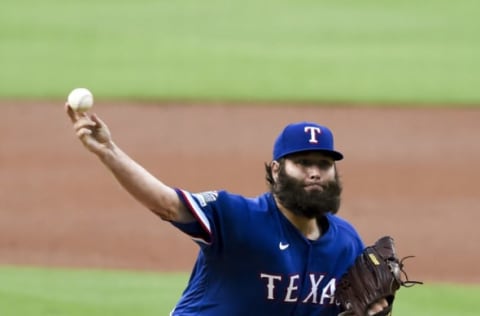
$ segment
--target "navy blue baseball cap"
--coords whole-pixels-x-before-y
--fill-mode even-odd
[[[334,138],[330,129],[324,126],[311,122],[300,122],[287,125],[275,141],[273,151],[273,160],[277,160],[287,155],[307,151],[320,151],[330,156],[335,160],[339,160],[343,159],[343,154],[334,149]]]

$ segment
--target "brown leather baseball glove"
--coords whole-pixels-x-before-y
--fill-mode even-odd
[[[341,315],[365,316],[370,306],[382,299],[387,299],[389,306],[374,316],[384,316],[391,315],[392,307],[396,292],[401,286],[408,287],[418,284],[422,284],[422,282],[408,280],[408,276],[403,269],[403,261],[411,256],[398,259],[395,251],[393,238],[388,235],[379,239],[374,245],[366,247],[364,251],[357,259],[338,283],[335,296],[338,302],[342,306],[346,313]]]

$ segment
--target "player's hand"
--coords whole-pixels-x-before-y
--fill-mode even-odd
[[[371,305],[367,312],[367,314],[368,316],[375,315],[378,313],[382,312],[384,309],[388,307],[388,303],[386,299],[382,299],[378,301]],[[352,312],[350,311],[346,311],[339,314],[337,315],[340,316],[354,316],[356,315]]]
[[[74,111],[67,102],[65,105],[65,109],[73,125],[73,127],[77,136],[82,142],[87,149],[96,154],[101,154],[113,147],[113,144],[110,131],[107,126],[97,115],[93,114],[89,115],[85,112],[81,113]]]
[[[388,303],[386,299],[382,299],[371,305],[367,312],[369,316],[372,315],[374,315],[382,311],[386,308],[388,307]]]

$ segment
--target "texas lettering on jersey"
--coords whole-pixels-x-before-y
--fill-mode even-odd
[[[272,301],[278,300],[284,302],[298,302],[311,304],[330,305],[335,304],[335,300],[334,295],[336,287],[336,279],[334,278],[330,279],[323,288],[319,288],[320,284],[324,279],[326,275],[311,273],[309,274],[308,283],[309,292],[304,297],[300,297],[299,293],[300,285],[300,274],[285,276],[274,274],[261,273],[260,278],[265,282],[266,292],[266,299]],[[286,278],[288,279],[287,286],[281,286],[282,282]]]
[[[171,316],[198,315],[200,310],[205,316],[240,315],[251,314],[251,307],[255,307],[256,315],[329,315],[337,315],[339,310],[335,297],[337,279],[354,260],[363,248],[363,244],[355,230],[344,220],[330,214],[326,216],[330,227],[319,241],[307,241],[279,210],[271,193],[267,192],[257,197],[249,198],[224,191],[211,191],[192,194],[186,191],[177,189],[178,196],[196,219],[195,223],[172,223],[178,228],[192,237],[200,247],[193,271],[187,286],[175,308]],[[305,132],[314,142],[319,136],[319,130],[309,129]],[[246,263],[245,257],[253,258]]]

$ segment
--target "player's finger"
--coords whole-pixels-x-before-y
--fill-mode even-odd
[[[103,120],[100,119],[97,114],[93,113],[91,116],[91,120],[95,122],[96,124],[97,122],[97,126],[102,127],[106,127],[106,125]]]
[[[92,131],[90,129],[86,128],[82,128],[76,131],[76,133],[77,137],[81,139],[92,134]]]
[[[382,299],[372,304],[368,310],[367,314],[370,316],[370,315],[374,315],[382,311],[383,311],[384,308],[388,307],[388,302],[384,299]]]
[[[384,309],[379,306],[380,305],[374,304],[368,311],[368,313],[367,311],[368,316],[372,316],[382,311]]]
[[[75,111],[73,110],[68,103],[65,103],[65,110],[67,114],[72,122],[73,123],[75,123],[78,119],[78,118]]]
[[[95,127],[98,124],[89,119],[84,117],[81,118],[78,118],[77,121],[74,122],[73,129],[77,131],[83,128],[86,128],[91,129]]]
[[[379,304],[384,308],[388,307],[388,305],[389,305],[387,300],[385,299],[381,299],[383,300],[380,300]]]

